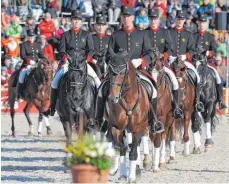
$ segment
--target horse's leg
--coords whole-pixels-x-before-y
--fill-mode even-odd
[[[176,137],[176,130],[175,123],[176,123],[174,120],[173,124],[172,124],[170,129],[171,133],[170,144],[169,142],[170,146],[170,155],[169,162],[170,162],[174,160],[175,160],[175,151]]]
[[[198,131],[194,133],[193,134],[193,144],[194,142],[193,154],[200,154],[201,153],[200,148],[201,144],[200,137],[200,132]]]
[[[129,172],[129,181],[130,183],[135,182],[136,182],[136,175],[137,163],[138,151],[137,151],[141,138],[141,136],[139,135],[133,134],[133,137],[131,150],[129,154],[129,161],[130,159],[129,167],[130,165]]]
[[[149,152],[149,135],[148,137],[149,132],[147,132],[141,139],[143,147],[144,158],[143,163],[143,168],[146,170],[150,170],[151,168],[151,160]]]
[[[155,172],[155,173],[160,171],[159,166],[160,153],[161,139],[161,135],[162,134],[158,133],[155,135],[154,144],[154,151],[153,166],[153,172]]]
[[[65,134],[67,140],[66,141],[66,145],[72,144],[72,131],[71,122],[63,120],[64,119],[60,118],[61,122],[62,122]]]
[[[52,133],[52,129],[51,131],[50,124],[48,118],[49,117],[43,116],[43,119],[45,123],[47,131],[47,135],[51,135]]]
[[[184,144],[184,148],[183,157],[184,155],[186,157],[190,155],[189,144],[190,146],[189,138],[189,134],[188,130],[189,132],[189,128],[191,117],[191,113],[190,111],[185,113],[184,122],[184,133],[183,138]]]
[[[31,120],[29,115],[29,111],[32,106],[32,103],[31,102],[27,102],[25,107],[24,110],[23,110],[27,120],[29,124],[30,129],[28,134],[29,136],[33,136],[34,134],[34,128]]]
[[[161,153],[159,166],[161,167],[165,167],[166,163],[166,143],[165,145],[166,137],[166,133],[163,132],[162,134],[161,149],[160,151]]]
[[[12,99],[10,99],[10,114],[12,122],[12,125],[11,129],[12,133],[12,136],[15,137],[15,131],[14,118],[15,112],[14,107],[15,101]],[[9,98],[11,98],[10,96]]]
[[[42,131],[43,120],[43,116],[39,111],[38,124],[37,128],[38,136],[41,137],[42,137],[42,133],[41,135]]]
[[[120,151],[120,176],[118,180],[121,181],[126,182],[127,180],[127,176],[126,161],[126,147],[124,143],[124,140],[123,133],[124,132],[120,133],[119,137]]]

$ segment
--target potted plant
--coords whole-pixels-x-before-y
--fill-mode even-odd
[[[72,154],[72,156],[71,157],[66,159],[64,163],[64,165],[70,168],[71,168],[72,177],[74,183],[107,183],[108,181],[108,171],[112,164],[112,157],[114,156],[115,152],[113,148],[112,149],[112,144],[108,144],[107,142],[100,140],[95,140],[91,134],[87,134],[85,135],[77,138],[75,144],[73,145],[68,145],[65,147],[65,151]]]

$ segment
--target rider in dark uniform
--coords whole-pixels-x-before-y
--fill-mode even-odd
[[[171,49],[172,53],[169,57],[169,64],[171,65],[176,59],[178,56],[185,63],[186,67],[193,71],[195,74],[197,78],[196,89],[195,88],[196,93],[195,98],[196,110],[202,112],[204,111],[204,107],[202,103],[201,101],[200,103],[200,77],[196,69],[192,63],[191,64],[191,60],[195,47],[194,40],[191,32],[188,31],[184,29],[184,26],[186,14],[183,10],[179,10],[178,12],[177,10],[177,16],[176,27],[170,30],[169,30],[173,44]]]
[[[199,32],[195,33],[193,36],[195,41],[196,47],[200,47],[199,46],[203,49],[203,52],[206,52],[206,56],[209,58],[212,58],[216,53],[216,43],[213,35],[207,32],[206,28],[207,26],[207,15],[205,14],[200,14],[199,17],[198,22],[199,28]],[[221,109],[225,109],[228,107],[223,103],[222,98],[223,87],[221,83],[221,79],[219,74],[215,68],[209,64],[208,63],[208,67],[214,72],[216,77],[216,81],[217,85],[216,84],[217,89],[217,93],[219,104],[219,108]]]
[[[152,57],[153,53],[152,48],[149,42],[148,35],[147,37],[146,32],[135,29],[133,23],[134,19],[133,10],[131,6],[122,6],[122,20],[123,28],[112,35],[109,44],[109,55],[112,55],[113,52],[118,54],[121,50],[125,50],[129,54],[131,62],[132,62],[135,68],[140,68],[138,67],[144,68],[149,65],[152,61]],[[157,108],[157,91],[153,86],[153,97],[151,97],[150,101],[153,107],[155,113],[151,113],[153,114],[153,121],[149,121],[150,126],[149,128],[151,132],[160,132],[164,131],[164,126],[158,121],[156,116]],[[102,123],[105,104],[106,100],[106,96],[102,94],[104,82],[99,89],[99,93],[97,98],[96,113],[96,119],[100,125]],[[142,79],[150,81],[144,74],[138,73]]]
[[[85,57],[88,63],[91,62],[93,63],[93,59],[92,57],[94,53],[94,49],[93,40],[91,35],[89,31],[86,31],[80,28],[82,20],[82,13],[81,11],[77,9],[78,10],[73,10],[71,15],[72,21],[72,29],[62,34],[60,43],[59,54],[60,55],[62,59],[59,68],[60,68],[57,72],[55,76],[51,85],[51,99],[50,108],[45,112],[42,113],[45,115],[49,115],[53,116],[55,112],[55,109],[57,97],[57,91],[58,85],[60,80],[68,70],[67,54],[71,57],[72,57],[71,53],[75,53],[80,54],[80,57]],[[97,89],[100,85],[100,80],[95,72],[89,64],[87,64],[87,69],[88,75],[92,77],[94,79]]]
[[[153,48],[157,47],[160,53],[164,55],[164,60],[167,61],[168,57],[171,53],[172,42],[168,30],[164,29],[165,28],[160,28],[159,11],[156,9],[148,11],[148,15],[150,20],[150,26],[146,31],[150,42],[152,47]],[[172,83],[173,90],[172,90],[174,98],[173,105],[174,110],[173,115],[175,119],[178,119],[183,117],[183,113],[178,104],[178,93],[179,85],[175,75],[171,68],[167,65],[164,65],[164,70],[167,74],[169,76],[170,80]]]
[[[28,41],[27,41],[21,45],[20,50],[20,57],[22,58],[23,62],[22,66],[20,71],[19,78],[17,85],[17,88],[16,93],[17,91],[16,100],[17,100],[20,98],[23,84],[24,82],[25,76],[28,75],[35,66],[35,65],[38,61],[39,58],[44,57],[44,56],[43,52],[41,48],[41,44],[37,42],[34,42],[34,31],[32,30],[28,30],[27,33],[28,37]]]

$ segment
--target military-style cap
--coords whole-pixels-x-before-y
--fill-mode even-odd
[[[182,10],[177,10],[177,12],[176,17],[181,19],[185,19],[186,17],[186,12]]]
[[[101,16],[97,16],[96,19],[96,24],[105,24],[103,25],[107,24],[106,17],[99,15]]]
[[[148,13],[149,18],[158,18],[159,16],[159,10],[157,9],[150,9],[149,8]]]
[[[199,21],[203,21],[203,22],[207,21],[207,15],[205,14],[200,14],[198,18]]]
[[[122,10],[121,8],[122,15],[126,16],[130,16],[134,14],[134,10],[133,10],[132,6],[122,6]]]
[[[74,19],[75,18],[83,20],[82,19],[82,14],[81,10],[77,9],[75,11],[74,9],[71,13],[71,18]]]
[[[35,35],[33,30],[28,30],[27,33],[28,36],[34,36]]]

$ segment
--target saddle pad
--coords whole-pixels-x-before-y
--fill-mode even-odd
[[[197,78],[195,74],[191,69],[187,69],[187,74],[190,81],[193,86],[195,87],[197,82]]]
[[[153,89],[151,84],[148,84],[150,83],[146,81],[141,79],[142,78],[139,78],[141,83],[146,90],[148,95],[149,99],[152,97],[153,93]]]

